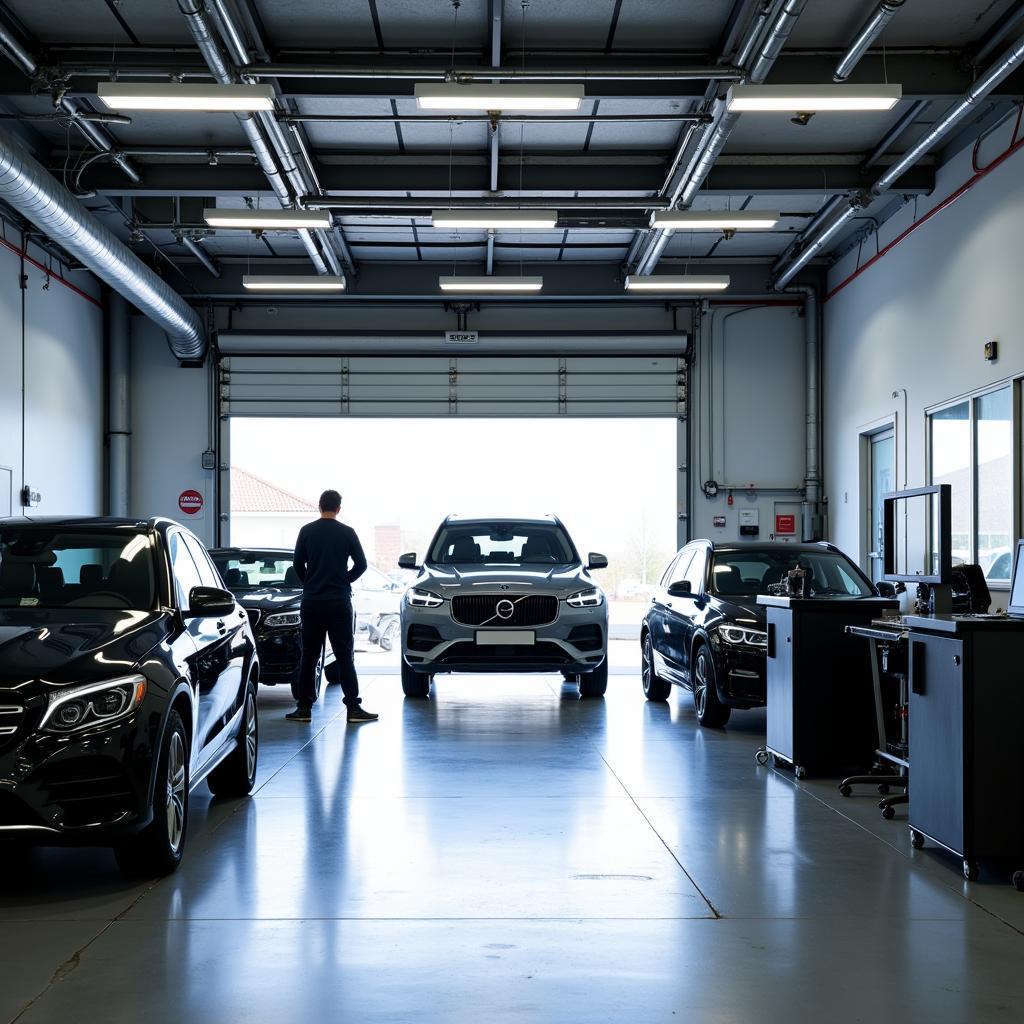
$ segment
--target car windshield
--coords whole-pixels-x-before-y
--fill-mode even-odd
[[[232,590],[239,590],[259,588],[301,588],[302,584],[293,566],[292,556],[281,553],[233,552],[229,554],[214,551],[211,555],[227,587]]]
[[[94,608],[128,610],[151,610],[157,605],[153,548],[149,535],[128,530],[76,531],[27,525],[0,527],[0,607],[38,608]]]
[[[714,554],[711,588],[713,592],[723,596],[733,595],[752,596],[770,594],[769,587],[782,582],[789,571],[798,567],[809,572],[807,583],[811,597],[866,597],[874,595],[868,582],[858,569],[841,553],[826,551],[796,551],[753,549],[748,551],[721,551]]]
[[[577,560],[576,552],[565,530],[557,524],[542,522],[515,522],[489,521],[483,522],[449,523],[442,528],[431,550],[429,560],[438,564],[503,565],[547,565],[572,563]]]

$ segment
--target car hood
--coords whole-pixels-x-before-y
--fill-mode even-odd
[[[301,602],[302,592],[301,588],[279,588],[265,587],[265,588],[234,591],[237,600],[246,609],[257,609],[265,613],[272,613],[282,611],[287,611],[298,608]]]
[[[23,691],[108,678],[130,671],[158,644],[169,636],[172,631],[168,612],[93,611],[83,610],[70,619],[67,609],[0,611],[0,687]]]
[[[765,628],[767,619],[765,606],[758,605],[755,597],[740,596],[727,598],[720,595],[717,599],[719,609],[724,617],[737,624],[763,629]]]
[[[503,587],[518,593],[538,591],[571,594],[581,589],[599,586],[588,571],[580,564],[539,565],[528,568],[472,565],[440,565],[427,563],[413,586],[428,588],[442,594],[456,592],[469,593]]]

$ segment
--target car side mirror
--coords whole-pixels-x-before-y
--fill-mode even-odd
[[[415,552],[401,554],[398,560],[399,568],[411,570],[416,570],[420,567],[417,562],[417,558]]]
[[[233,595],[228,591],[213,587],[197,586],[192,588],[189,594],[189,606],[184,616],[188,618],[211,617],[223,617],[232,613],[235,608],[235,600]]]
[[[683,580],[672,583],[667,589],[668,595],[676,597],[693,596],[692,585],[688,580]]]
[[[608,567],[608,559],[605,555],[591,551],[588,556],[588,569],[594,570],[599,569],[604,569]]]

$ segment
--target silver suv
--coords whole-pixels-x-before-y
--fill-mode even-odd
[[[608,611],[606,597],[589,572],[608,566],[606,556],[591,552],[585,565],[561,522],[553,516],[533,518],[470,518],[451,515],[442,522],[421,565],[414,553],[400,556],[401,568],[418,570],[420,574],[403,598],[401,616],[403,690],[408,697],[427,697],[435,672],[561,672],[566,679],[576,681],[582,697],[602,697],[607,687]]]

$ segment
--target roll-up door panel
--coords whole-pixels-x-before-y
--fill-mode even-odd
[[[686,410],[686,359],[680,356],[537,356],[307,356],[233,355],[221,359],[221,411],[229,416],[298,417],[361,416],[613,416],[683,416]]]

